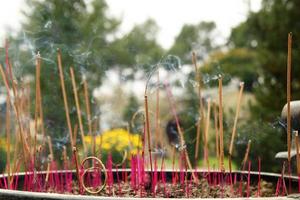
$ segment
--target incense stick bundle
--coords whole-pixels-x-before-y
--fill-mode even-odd
[[[231,163],[233,148],[234,141],[236,134],[237,124],[240,111],[240,108],[242,97],[243,92],[244,84],[242,81],[240,84],[240,89],[239,93],[238,98],[236,109],[236,113],[234,121],[233,129],[232,132],[230,145],[229,150],[229,166],[230,172],[232,168],[231,167]]]
[[[67,98],[65,86],[64,79],[63,71],[62,66],[61,52],[62,51],[58,50],[57,58],[58,62],[58,66],[60,79],[62,91],[64,103],[65,111],[67,122],[69,133],[71,149],[73,149],[73,139],[72,135],[73,133],[72,129],[71,122],[69,114],[69,110]]]
[[[288,162],[290,162],[291,158],[290,151],[291,153],[291,113],[290,109],[291,93],[291,67],[292,49],[292,33],[289,33],[288,36],[288,48],[287,65],[287,138],[288,156]]]
[[[224,152],[223,135],[223,110],[222,93],[222,77],[220,76],[218,80],[219,84],[219,126],[220,144],[220,161],[220,170],[223,171],[224,171]]]
[[[70,67],[70,71],[72,83],[74,96],[75,100],[76,107],[78,119],[79,126],[82,142],[84,153],[86,156],[87,154],[87,150],[86,145],[84,139],[84,133],[82,120],[81,113],[80,105],[77,91],[77,87],[75,77],[74,71],[72,67]]]
[[[148,102],[148,97],[146,93],[147,91],[147,87],[145,91],[144,101],[145,105],[144,103],[145,109],[145,119],[146,117],[145,121],[147,138],[148,145],[148,149],[150,165],[151,173],[151,178],[152,176],[153,169],[152,164],[152,160],[151,145],[151,141],[150,134],[151,136],[150,129],[150,121],[149,117]]]

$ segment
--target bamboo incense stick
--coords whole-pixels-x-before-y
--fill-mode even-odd
[[[80,105],[77,91],[77,87],[75,77],[74,71],[72,67],[70,67],[70,71],[72,83],[74,96],[75,100],[76,107],[78,119],[79,126],[82,142],[84,153],[86,156],[87,154],[87,150],[86,145],[84,139],[84,133],[82,120],[81,113]]]
[[[220,158],[220,154],[219,143],[219,136],[218,121],[218,113],[216,103],[217,102],[213,101],[213,105],[214,119],[215,132],[216,136],[215,139],[216,137],[216,143],[215,141],[216,149],[216,157],[219,162]],[[220,168],[219,165],[220,163],[218,162],[218,168]]]
[[[209,160],[208,143],[208,135],[210,123],[210,115],[211,105],[211,101],[209,98],[207,101],[207,112],[205,128],[204,139],[204,157],[206,161],[206,166],[208,169],[209,171]]]
[[[10,155],[10,133],[11,129],[10,118],[11,114],[10,113],[10,102],[8,97],[6,97],[6,127],[5,131],[6,129],[7,149],[7,166],[8,182],[9,183],[8,186],[10,190],[11,188],[11,172]]]
[[[71,122],[69,114],[69,110],[67,98],[65,86],[64,79],[63,71],[62,66],[61,56],[61,52],[62,51],[58,50],[57,59],[58,59],[58,63],[59,73],[61,85],[63,97],[64,103],[65,111],[69,133],[71,149],[73,149],[73,144],[72,129]]]
[[[220,170],[222,171],[226,170],[224,168],[224,152],[223,135],[223,110],[222,93],[222,76],[220,76],[218,80],[219,84],[219,128],[220,144]]]
[[[233,149],[234,140],[236,135],[237,124],[239,116],[240,110],[240,108],[242,97],[243,92],[244,84],[242,81],[240,84],[240,89],[239,93],[238,98],[236,109],[236,113],[234,121],[233,129],[232,132],[230,145],[229,150],[229,165],[230,173],[232,169],[231,165],[231,161]]]
[[[192,54],[192,61],[194,65],[195,71],[195,76],[196,82],[198,86],[197,88],[198,90],[199,108],[198,111],[199,117],[197,123],[196,135],[195,152],[195,157],[194,155],[195,161],[195,166],[196,166],[198,162],[199,150],[200,139],[201,125],[201,121],[204,120],[205,116],[204,117],[203,103],[201,91],[201,77],[200,72],[198,69],[196,54],[194,51]]]
[[[52,143],[50,136],[47,137],[47,138],[49,150],[49,153],[51,161],[53,161],[54,157]]]
[[[290,151],[291,153],[291,113],[290,109],[291,93],[291,70],[292,46],[292,33],[289,33],[288,36],[288,47],[287,66],[287,138],[288,156],[288,162],[290,162],[291,158]]]
[[[76,144],[77,140],[78,124],[77,123],[74,125],[73,134],[73,144]]]
[[[294,131],[295,135],[295,139],[296,153],[296,159],[297,173],[298,177],[300,174],[300,163],[299,148],[299,144],[298,131]]]
[[[89,98],[88,85],[86,80],[85,78],[83,79],[84,91],[85,101],[87,117],[88,129],[88,135],[89,135],[93,137],[92,142],[92,153],[94,157],[96,154],[96,134],[92,132],[92,125],[91,116],[90,103]]]

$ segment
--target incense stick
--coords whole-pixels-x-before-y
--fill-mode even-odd
[[[11,129],[10,118],[11,114],[10,113],[10,102],[8,97],[6,97],[6,127],[5,131],[6,129],[7,145],[7,166],[8,182],[9,183],[8,186],[10,190],[11,188],[11,177],[10,179],[11,172],[10,155],[10,133]]]
[[[201,130],[201,121],[204,120],[205,116],[204,117],[203,103],[201,91],[201,77],[200,72],[198,69],[196,54],[194,51],[192,54],[192,60],[195,70],[195,76],[196,82],[198,85],[197,90],[198,88],[198,93],[199,107],[198,111],[199,117],[197,123],[196,136],[195,153],[195,157],[194,155],[195,161],[195,166],[197,165],[199,153],[200,134]]]
[[[72,129],[71,122],[69,114],[69,110],[67,98],[65,86],[64,79],[63,71],[62,66],[61,56],[61,52],[62,51],[58,50],[57,59],[58,59],[58,63],[59,73],[61,85],[63,97],[64,103],[65,111],[69,133],[71,149],[72,149],[74,145],[73,144]]]
[[[287,66],[287,138],[288,156],[288,162],[290,162],[291,158],[290,151],[291,153],[291,113],[290,109],[291,93],[291,70],[292,46],[292,33],[289,33],[288,36],[288,49]]]
[[[37,143],[38,121],[39,106],[39,102],[40,84],[40,62],[39,55],[38,53],[36,60],[36,79],[35,102],[35,110],[34,127],[34,152],[33,150],[34,158],[34,162],[36,158],[36,149]]]
[[[236,133],[238,119],[240,111],[240,108],[242,97],[243,92],[244,84],[242,81],[240,84],[240,89],[239,93],[238,98],[236,109],[236,113],[234,121],[233,129],[232,132],[230,145],[229,150],[229,165],[230,173],[232,169],[231,166],[231,161],[233,149],[233,146]]]
[[[88,134],[93,136],[92,143],[92,155],[95,156],[96,154],[96,137],[95,133],[92,133],[92,128],[91,115],[90,104],[89,99],[88,86],[86,79],[85,78],[83,79],[84,91],[85,101],[87,117],[88,129]]]
[[[214,119],[215,132],[216,136],[215,137],[216,141],[215,146],[216,144],[216,154],[217,160],[220,161],[220,156],[219,141],[219,136],[218,121],[218,113],[216,103],[217,102],[213,101],[213,105]],[[220,168],[219,165],[220,163],[218,162],[218,168]]]
[[[220,170],[222,171],[226,170],[224,168],[224,152],[223,135],[223,113],[222,90],[222,77],[220,76],[218,80],[219,84],[219,127],[220,143]]]
[[[248,142],[246,150],[243,161],[242,162],[242,167],[243,165],[242,170],[245,170],[245,168],[247,161],[249,157],[250,150],[251,144],[251,140],[248,140]]]
[[[71,67],[70,66],[70,71],[72,83],[74,96],[75,100],[76,107],[78,119],[79,126],[82,142],[84,153],[86,156],[87,154],[87,150],[86,145],[84,139],[84,133],[82,121],[80,105],[78,97],[76,82],[73,68]]]
[[[147,87],[145,91],[144,101],[145,105],[144,104],[145,108],[145,113],[146,123],[145,121],[147,138],[148,145],[148,149],[150,165],[151,173],[151,178],[152,176],[153,169],[152,164],[151,142],[150,134],[151,136],[150,129],[150,121],[149,117],[148,102],[148,97],[146,93],[147,91]]]
[[[295,135],[295,139],[296,153],[296,159],[297,173],[298,177],[300,174],[300,163],[299,163],[300,161],[299,150],[298,131],[294,131]]]
[[[209,160],[208,143],[208,135],[210,123],[210,118],[211,102],[210,104],[211,100],[209,98],[207,101],[207,113],[206,120],[204,138],[204,155],[206,162],[206,166],[208,169],[209,172]]]
[[[159,88],[160,81],[160,77],[159,70],[158,68],[157,75],[157,84],[158,86],[156,92],[156,107],[155,124],[155,137],[156,145],[155,143],[156,148],[158,148],[160,140],[160,86]]]

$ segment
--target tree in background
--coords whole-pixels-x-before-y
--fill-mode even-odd
[[[283,130],[279,135],[279,128],[274,129],[271,125],[276,121],[280,114],[282,108],[286,101],[286,77],[287,43],[287,36],[289,32],[293,32],[293,48],[292,52],[293,56],[292,61],[293,65],[292,78],[292,99],[296,100],[300,98],[300,81],[299,77],[294,75],[300,73],[299,67],[297,67],[300,63],[300,51],[299,47],[300,27],[299,23],[296,19],[300,18],[299,8],[300,10],[300,2],[296,0],[262,0],[262,9],[255,13],[250,13],[246,21],[242,23],[232,30],[229,43],[234,48],[246,48],[257,55],[254,62],[249,63],[254,69],[258,66],[257,70],[259,78],[253,88],[253,92],[256,100],[255,104],[250,105],[251,119],[240,128],[240,137],[249,138],[253,138],[254,142],[251,148],[256,153],[251,156],[254,166],[257,166],[257,158],[254,156],[262,156],[264,165],[262,165],[265,170],[279,171],[280,167],[274,157],[276,152],[286,150],[286,135]],[[242,151],[237,152],[237,159],[242,158],[244,153],[240,148],[236,148]]]
[[[180,32],[176,37],[173,45],[170,49],[168,53],[173,54],[180,57],[184,63],[191,63],[192,57],[192,52],[195,51],[197,52],[198,60],[202,60],[208,56],[208,54],[217,48],[217,46],[214,41],[214,37],[216,36],[215,30],[216,26],[214,22],[201,22],[195,25],[191,25],[187,24],[183,26]]]
[[[83,91],[81,81],[82,76],[85,76],[91,90],[95,87],[100,85],[103,76],[106,70],[113,68],[117,68],[121,69],[134,67],[140,63],[148,63],[153,61],[159,59],[164,50],[156,43],[155,34],[157,27],[154,22],[150,20],[141,25],[136,25],[131,32],[120,38],[115,37],[121,20],[111,17],[107,14],[108,6],[104,0],[92,1],[88,3],[83,0],[76,0],[72,1],[62,0],[51,0],[47,1],[27,0],[29,10],[24,12],[25,19],[20,32],[16,37],[11,36],[10,43],[10,51],[16,78],[18,79],[25,74],[35,74],[35,56],[39,50],[42,58],[41,86],[45,119],[47,134],[57,137],[62,137],[66,135],[66,122],[57,65],[57,48],[61,49],[67,94],[70,106],[70,114],[74,125],[77,120],[69,69],[70,66],[74,67],[79,93],[81,96]],[[35,87],[34,81],[31,88]]]

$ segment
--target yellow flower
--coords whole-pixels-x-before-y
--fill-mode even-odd
[[[121,152],[125,150],[127,150],[129,156],[133,154],[136,154],[138,151],[142,146],[141,140],[139,135],[135,134],[132,134],[123,129],[113,129],[103,133],[100,135],[96,136],[95,141],[97,147],[101,146],[102,150],[115,150]],[[85,143],[90,146],[92,143],[92,136],[85,136],[84,139]]]

